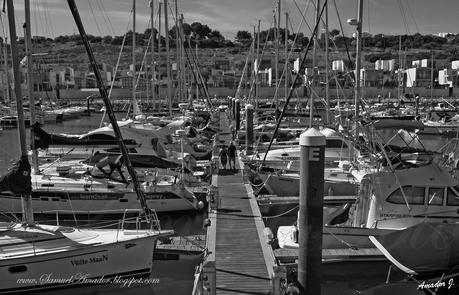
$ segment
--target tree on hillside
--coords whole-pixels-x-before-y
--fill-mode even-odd
[[[236,35],[236,41],[241,42],[246,42],[252,40],[252,35],[247,31],[238,31]]]
[[[225,39],[220,32],[216,30],[212,30],[209,35],[209,39],[211,39],[215,41],[220,42],[224,41]]]
[[[336,29],[332,29],[329,33],[329,35],[332,39],[335,35],[336,36],[340,35],[340,31]]]
[[[148,40],[149,38],[150,40],[151,32],[151,28],[147,28],[144,32],[143,34],[143,38]],[[153,33],[155,40],[156,43],[157,37],[158,32],[156,28],[153,28]]]
[[[123,40],[123,36],[116,36],[112,38],[111,45],[122,45]]]
[[[191,26],[187,23],[183,23],[182,29],[185,36],[190,36],[192,34],[192,30]]]
[[[196,39],[199,38],[205,39],[210,34],[211,30],[207,25],[203,25],[199,22],[195,22],[190,25],[190,26],[192,30],[192,37]]]
[[[106,44],[111,44],[113,38],[111,37],[113,36],[107,35],[103,37],[103,43]]]

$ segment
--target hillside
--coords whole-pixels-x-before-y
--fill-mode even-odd
[[[363,66],[371,68],[376,60],[393,58],[398,61],[401,56],[408,66],[412,60],[429,58],[433,55],[435,59],[459,60],[459,35],[451,35],[444,38],[435,36],[418,34],[399,36],[385,36],[381,34],[363,38]],[[86,52],[78,35],[71,36],[60,36],[53,39],[41,37],[34,37],[34,53],[47,53],[36,57],[36,61],[43,63],[49,63],[70,66],[77,70],[88,70]],[[199,48],[198,52],[200,64],[209,64],[212,58],[228,59],[244,63],[249,52],[252,36],[247,32],[238,32],[235,44],[220,37],[212,37],[212,33],[207,33],[209,37],[198,39],[192,37],[194,32],[190,31],[191,46],[194,54],[196,42]],[[105,63],[115,66],[120,52],[122,40],[120,36],[116,37],[107,36],[103,37],[90,36],[91,43],[95,56],[99,63]],[[355,41],[351,38],[341,36],[337,30],[332,30],[330,40],[330,60],[348,60],[347,48],[352,60],[355,56]],[[298,57],[303,54],[309,39],[298,33],[297,37],[289,34],[290,46],[295,49],[290,58],[291,62]],[[128,32],[124,49],[120,61],[120,69],[127,69],[132,59],[132,46],[129,37],[132,33]],[[144,52],[147,47],[149,30],[144,33],[137,33],[138,40],[136,58],[140,65],[144,57]],[[260,32],[260,39],[269,43],[268,47],[261,43],[260,48],[268,48],[262,53],[264,57],[271,57],[275,54],[270,31]],[[155,59],[161,62],[165,62],[165,47],[163,37],[161,37],[162,51],[160,57]],[[170,56],[173,61],[176,59],[175,42],[172,38]],[[323,67],[323,50],[319,50],[318,59],[319,67]],[[23,39],[19,39],[20,55],[24,56]],[[324,42],[324,36],[322,35],[318,42],[322,49]],[[284,49],[280,49],[280,60],[284,59]],[[151,59],[150,52],[147,53],[147,62],[150,63]],[[398,51],[401,42],[402,53]],[[283,33],[281,29],[281,39]]]

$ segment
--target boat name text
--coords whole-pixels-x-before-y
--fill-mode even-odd
[[[100,256],[95,256],[87,258],[73,259],[70,261],[72,265],[73,266],[77,266],[89,264],[98,263],[106,261],[108,261],[108,256],[109,255],[105,254]]]

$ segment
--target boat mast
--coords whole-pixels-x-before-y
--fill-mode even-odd
[[[359,135],[358,121],[360,117],[359,112],[360,104],[361,90],[360,79],[361,57],[361,44],[362,22],[363,4],[363,0],[359,0],[357,20],[356,29],[356,62],[355,85],[355,94],[354,98],[355,110],[354,118],[355,122],[355,139],[357,139]]]
[[[257,112],[258,108],[258,91],[259,93],[258,84],[258,74],[260,66],[260,62],[261,62],[259,53],[260,47],[260,26],[261,20],[258,20],[257,35],[256,57],[257,61],[257,66],[255,70],[255,109]]]
[[[275,15],[276,20],[275,21],[276,30],[275,28],[276,35],[275,42],[275,82],[276,90],[279,84],[280,86],[278,79],[279,79],[278,75],[279,51],[280,27],[281,7],[281,0],[277,0],[277,16]],[[277,93],[275,99],[276,103],[276,109],[280,108],[279,103],[279,99]]]
[[[310,97],[310,101],[309,105],[310,109],[310,113],[309,128],[312,128],[313,122],[314,100],[315,96],[314,92],[317,85],[317,79],[318,81],[317,72],[317,54],[319,38],[319,34],[316,34],[315,37],[313,47],[312,71],[312,82],[311,86],[313,91],[311,91]],[[318,31],[320,31],[320,0],[316,0],[316,13],[315,20],[318,25]]]
[[[12,56],[13,75],[14,79],[16,105],[18,120],[18,129],[20,145],[21,160],[28,161],[28,154],[27,150],[25,129],[24,112],[22,102],[23,98],[21,88],[21,82],[19,68],[19,63],[18,50],[16,38],[17,39],[13,0],[7,0],[7,6],[9,26],[10,37]],[[34,220],[32,208],[32,198],[30,194],[28,195],[22,196],[22,207],[23,223],[29,226],[34,224]]]
[[[199,85],[198,78],[197,77],[196,79],[196,101],[198,101],[199,95]],[[198,59],[198,43],[196,39],[195,48],[195,58],[196,63],[197,63]],[[198,74],[197,64],[195,65],[195,69],[196,77],[200,74]]]
[[[168,0],[164,0],[164,14],[165,30],[166,52],[166,60],[167,82],[167,94],[169,102],[169,116],[172,117],[172,99],[171,78],[170,56],[169,51],[170,53],[169,43],[169,39],[168,18]]]
[[[181,64],[181,56],[180,35],[179,18],[178,9],[178,5],[177,0],[175,0],[175,16],[176,36],[176,56],[177,60],[176,71],[177,84],[178,88],[178,101],[181,102],[183,101],[182,90],[182,81],[180,77],[181,69],[182,65]]]
[[[185,57],[184,38],[184,33],[183,26],[184,18],[183,14],[180,14],[179,25],[179,34],[180,62],[180,66],[181,64],[180,70],[181,90],[183,101],[187,101],[186,77],[186,64]]]
[[[133,65],[132,76],[132,96],[133,108],[133,112],[134,118],[137,114],[138,116],[138,111],[136,99],[136,60],[135,53],[136,33],[136,0],[133,0],[133,24],[132,45],[132,61]]]
[[[158,5],[158,51],[158,97],[159,95],[158,104],[158,110],[160,109],[161,103],[161,95],[160,97],[161,91],[161,83],[162,79],[159,65],[161,64],[161,23],[162,25],[161,16],[161,8],[163,3],[159,2]],[[155,108],[156,110],[156,105]]]
[[[257,27],[253,26],[253,39],[252,43],[253,47],[251,49],[252,60],[251,61],[251,83],[250,94],[248,97],[247,103],[255,104],[254,103],[254,95],[252,92],[252,88],[254,92],[256,91],[255,86],[256,66],[255,68],[256,57],[255,53],[256,49],[255,43],[256,41],[255,37],[256,33],[256,28]]]
[[[133,183],[134,189],[139,199],[142,208],[148,217],[151,211],[148,207],[145,196],[141,188],[135,171],[131,163],[126,146],[125,146],[122,135],[115,116],[107,91],[103,82],[92,50],[90,45],[74,0],[67,0],[69,6],[87,52],[90,62],[93,68],[99,91],[103,100],[113,129],[126,167]]]
[[[154,59],[155,55],[154,46],[155,42],[154,27],[154,0],[150,0],[150,7],[151,13],[150,18],[151,28],[150,26],[151,32],[150,31],[151,43],[151,83],[148,83],[151,85],[152,101],[154,107],[155,105],[156,96],[155,89],[155,61]],[[147,88],[148,90],[148,85]]]
[[[430,77],[431,81],[430,98],[432,102],[433,96],[434,79],[434,54],[432,49],[431,52],[431,66]]]
[[[36,121],[35,102],[34,93],[33,70],[33,56],[32,52],[31,31],[30,8],[30,0],[25,0],[25,22],[24,26],[25,32],[25,46],[27,61],[27,76],[28,88],[29,102],[30,120],[30,124],[33,125]],[[34,174],[40,174],[38,162],[38,154],[35,148],[34,137],[35,139],[33,128],[31,128],[31,142],[30,142],[33,155],[32,156],[32,162],[34,169]]]
[[[285,46],[284,50],[285,62],[285,98],[287,98],[288,94],[289,79],[288,60],[288,19],[289,17],[287,11],[285,14]]]
[[[401,73],[402,64],[401,47],[401,43],[402,45],[401,38],[401,34],[399,37],[399,65],[397,73],[397,98],[400,99],[401,95],[400,87]]]
[[[9,76],[8,59],[7,42],[8,38],[6,36],[4,42],[2,42],[2,46],[4,59],[4,64],[5,76],[6,82],[5,80],[6,86],[6,101],[7,99],[8,103],[11,103],[10,91]]]
[[[325,92],[326,108],[326,112],[325,125],[329,125],[330,123],[330,108],[329,87],[329,39],[328,6],[328,1],[326,1],[325,5],[325,12],[324,10],[325,16]]]

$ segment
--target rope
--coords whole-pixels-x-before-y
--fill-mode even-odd
[[[129,29],[131,19],[133,12],[133,10],[131,10],[128,20],[126,31],[126,32],[123,37],[123,39],[118,57],[116,65],[114,72],[114,76],[111,83],[110,88],[108,95],[109,99],[111,96],[111,95],[114,85],[115,79],[116,81],[116,76],[118,72],[118,68],[120,64],[120,59],[121,61],[122,54],[124,47],[127,35],[128,27]],[[107,110],[105,110],[103,115],[101,119],[99,127],[102,127],[104,122]],[[129,109],[127,113],[128,115],[129,111]]]
[[[97,0],[96,3],[97,4],[107,26],[111,35],[115,36],[115,32],[113,24],[111,22],[110,17],[108,17],[106,10],[102,1],[101,0]]]
[[[13,222],[19,223],[22,221],[15,215],[17,214],[11,214],[11,216],[3,212],[0,212],[1,215],[10,220]]]
[[[45,22],[48,34],[50,36],[54,39],[55,36],[54,31],[51,20],[51,15],[49,9],[49,5],[48,1],[45,1],[44,4],[44,12]],[[48,20],[49,18],[49,22]]]
[[[353,250],[358,250],[359,248],[357,246],[353,245],[350,243],[345,241],[329,231],[325,225],[323,228],[324,230],[338,241]]]
[[[99,34],[99,36],[102,36],[102,32],[101,31],[96,17],[90,0],[86,1],[88,2],[91,14],[94,20],[97,30]]]
[[[272,216],[263,216],[264,219],[268,219],[280,217],[289,213],[299,208],[299,205],[295,206],[295,207],[288,210],[280,214]]]

